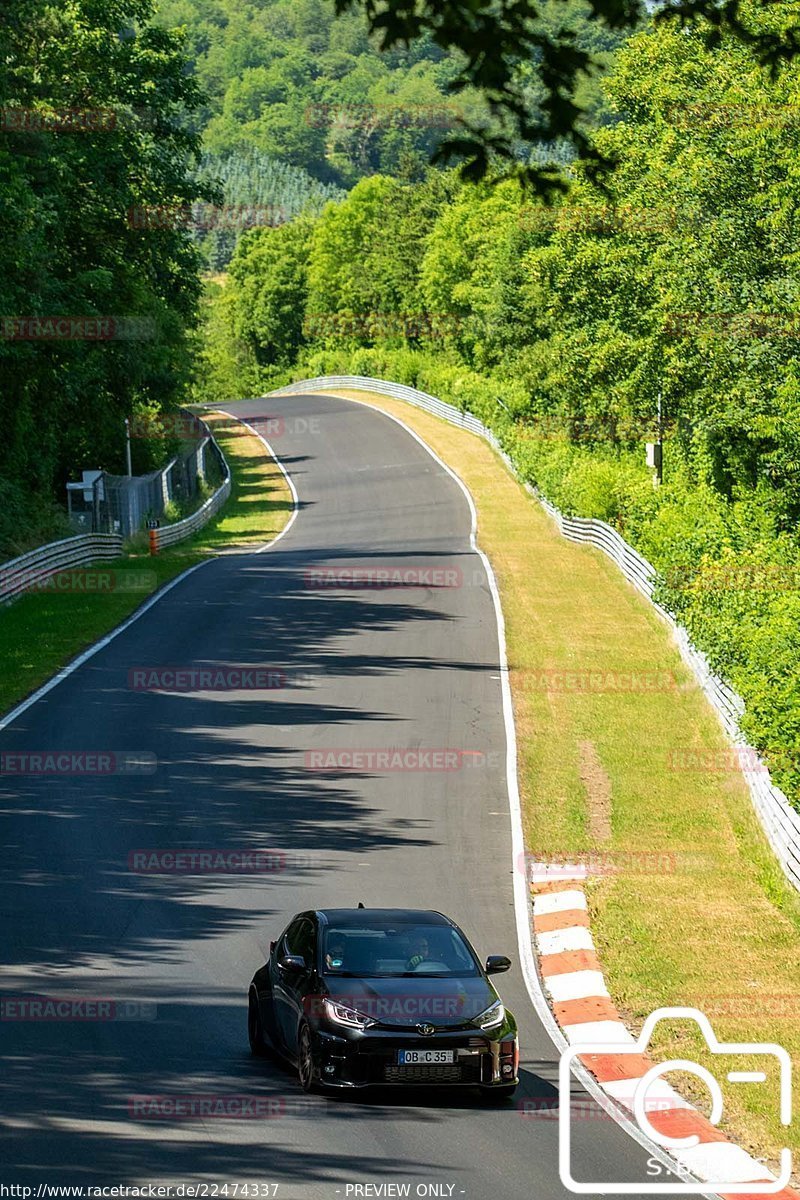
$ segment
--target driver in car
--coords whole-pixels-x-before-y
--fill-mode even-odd
[[[412,953],[406,965],[406,970],[415,970],[420,964],[429,958],[429,945],[426,937],[421,935],[414,939],[411,947]]]
[[[344,943],[338,940],[334,940],[329,944],[325,959],[326,970],[343,970],[344,961]]]

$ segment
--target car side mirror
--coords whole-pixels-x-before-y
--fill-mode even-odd
[[[306,963],[303,957],[299,955],[285,954],[280,957],[278,963],[279,967],[288,972],[301,972],[306,970]]]
[[[487,975],[501,973],[509,970],[512,964],[510,959],[506,956],[502,955],[491,955],[486,959],[485,971]]]

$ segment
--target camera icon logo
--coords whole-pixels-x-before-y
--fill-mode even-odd
[[[776,1060],[779,1066],[780,1122],[787,1127],[791,1124],[792,1092],[791,1060],[786,1050],[776,1043],[719,1043],[707,1017],[696,1008],[659,1008],[647,1018],[639,1038],[620,1043],[578,1043],[567,1048],[561,1055],[559,1067],[559,1173],[563,1186],[572,1193],[592,1196],[638,1194],[703,1195],[710,1191],[734,1195],[774,1195],[789,1185],[792,1169],[792,1151],[784,1146],[780,1153],[780,1177],[757,1180],[744,1168],[736,1179],[705,1179],[701,1182],[584,1182],[573,1179],[571,1164],[572,1135],[570,1095],[572,1063],[576,1058],[591,1055],[645,1055],[654,1029],[659,1020],[690,1019],[698,1025],[712,1054],[757,1056],[765,1058],[765,1070],[729,1071],[725,1077],[732,1083],[765,1083],[767,1060]],[[633,1114],[641,1131],[662,1149],[673,1152],[679,1164],[692,1174],[692,1154],[685,1154],[700,1144],[699,1136],[673,1137],[656,1130],[648,1115],[649,1089],[667,1073],[678,1070],[694,1074],[706,1084],[711,1097],[710,1123],[718,1126],[723,1114],[723,1096],[719,1082],[705,1067],[684,1059],[674,1059],[653,1066],[638,1080],[631,1080]],[[665,1093],[669,1093],[675,1098],[657,1106],[674,1108],[681,1104],[680,1098],[668,1088]]]

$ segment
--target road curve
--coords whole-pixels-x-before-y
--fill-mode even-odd
[[[517,951],[497,623],[485,570],[470,544],[470,512],[461,488],[413,437],[385,415],[350,401],[317,395],[244,402],[229,409],[241,417],[270,416],[270,440],[298,489],[300,514],[288,534],[267,553],[221,557],[194,573],[0,733],[3,754],[56,750],[147,753],[158,761],[152,773],[0,776],[0,888],[3,922],[3,998],[48,996],[140,1002],[136,1020],[20,1020],[19,1007],[1,1022],[0,1126],[4,1131],[0,1183],[93,1184],[272,1182],[284,1200],[346,1197],[359,1184],[440,1185],[440,1195],[507,1200],[546,1200],[567,1195],[558,1179],[556,1119],[521,1115],[517,1106],[486,1108],[469,1095],[380,1093],[363,1099],[315,1100],[304,1110],[292,1072],[248,1056],[245,1031],[245,989],[271,938],[299,908],[356,904],[437,907],[459,921],[481,955]],[[582,1101],[575,1124],[575,1174],[586,1180],[646,1181],[645,1152],[592,1105]],[[149,874],[130,869],[130,855],[139,849],[252,850],[282,848],[281,869],[259,874]],[[145,692],[128,686],[135,669],[240,666],[283,671],[287,687],[266,691]],[[497,982],[520,1024],[523,1082],[518,1096],[544,1102],[555,1095],[557,1059],[516,968]],[[368,765],[321,771],[307,759],[313,750],[366,751],[391,747],[463,750],[460,770],[383,771]],[[133,1098],[219,1095],[275,1098],[272,1119],[152,1119]],[[421,585],[407,588],[318,588],[314,572],[322,568],[418,571]]]

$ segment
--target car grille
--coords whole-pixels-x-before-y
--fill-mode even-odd
[[[406,1022],[401,1024],[384,1021],[376,1022],[375,1028],[388,1032],[397,1033],[406,1035],[414,1033],[414,1022]],[[450,1035],[463,1032],[475,1032],[475,1025],[471,1022],[460,1023],[439,1027],[436,1032]],[[483,1045],[484,1041],[481,1037],[475,1040],[476,1045]]]
[[[453,1083],[480,1082],[480,1062],[477,1058],[472,1061],[449,1064],[422,1064],[400,1065],[388,1064],[384,1066],[384,1077],[387,1082],[426,1083]]]

